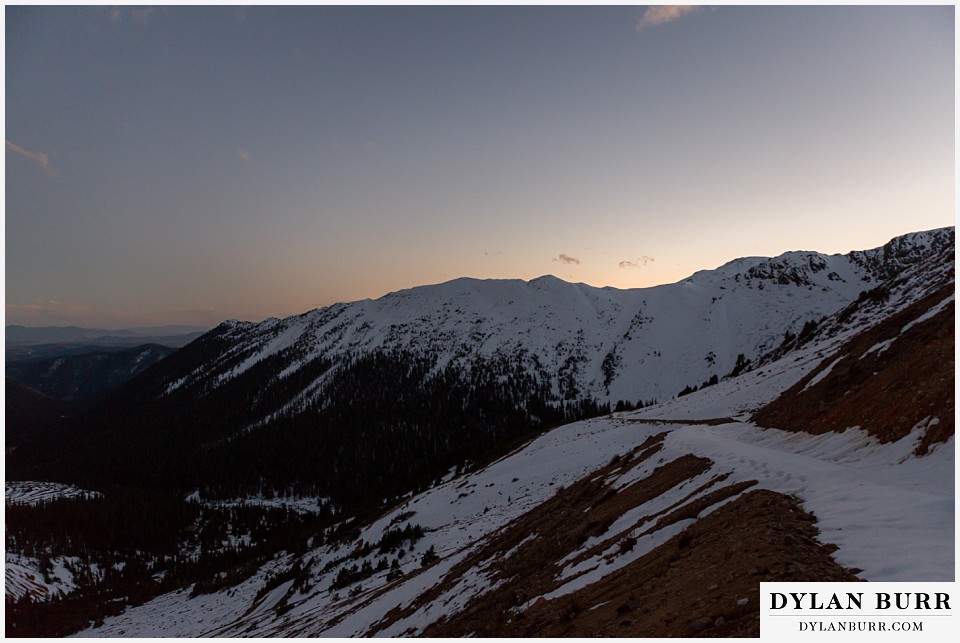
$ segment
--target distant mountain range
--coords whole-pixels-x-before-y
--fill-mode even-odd
[[[46,396],[65,401],[84,400],[83,404],[65,407],[75,411],[88,404],[89,399],[109,392],[160,359],[204,334],[206,328],[195,326],[155,326],[113,330],[73,327],[31,327],[12,325],[6,327],[6,376],[8,380],[8,393],[12,390],[9,383],[11,379]],[[24,416],[20,413],[27,405],[12,405],[6,415],[8,429],[20,425],[22,418],[30,427],[35,424],[30,413]],[[17,389],[14,395],[21,396]]]
[[[9,368],[11,364],[22,361],[64,358],[95,353],[101,355],[110,352],[120,352],[149,345],[172,349],[181,347],[203,335],[207,328],[195,326],[156,326],[111,330],[74,327],[31,327],[12,325],[6,327],[6,342],[5,359]],[[95,384],[92,386],[99,391],[106,389]],[[87,387],[81,383],[80,388]]]
[[[63,326],[31,327],[19,325],[7,325],[6,330],[6,346],[32,346],[46,344],[128,345],[132,344],[161,343],[172,346],[182,346],[208,330],[208,327],[196,326],[173,325],[138,327],[112,330],[71,326]],[[161,338],[175,343],[157,341]]]

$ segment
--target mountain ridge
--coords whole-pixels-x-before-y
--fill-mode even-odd
[[[59,343],[90,343],[127,342],[139,339],[141,343],[147,343],[147,339],[155,337],[180,340],[184,336],[190,336],[210,330],[207,326],[177,325],[146,326],[112,329],[79,327],[74,325],[62,326],[32,326],[14,324],[4,327],[7,346],[26,346]]]
[[[391,348],[412,349],[424,344],[440,354],[439,364],[462,361],[465,354],[492,356],[524,349],[545,354],[552,351],[576,358],[567,371],[578,371],[575,384],[582,393],[603,401],[669,398],[686,385],[730,373],[740,352],[752,358],[772,348],[785,331],[798,332],[805,322],[827,316],[854,299],[861,291],[878,282],[886,269],[877,256],[890,255],[889,245],[908,256],[937,242],[951,243],[952,228],[907,235],[881,248],[842,255],[824,255],[807,251],[787,253],[776,258],[736,259],[712,271],[700,271],[679,282],[647,288],[623,290],[568,283],[555,277],[524,280],[481,280],[466,278],[392,292],[380,298],[336,304],[282,319],[223,323],[213,331],[234,342],[233,353],[245,353],[245,359],[225,368],[212,367],[219,383],[240,375],[257,361],[285,351],[290,355],[288,368],[277,374],[282,378],[317,356]],[[625,360],[640,364],[662,361],[662,348],[652,346],[665,338],[681,344],[656,318],[688,320],[687,334],[703,335],[711,326],[688,321],[712,313],[702,300],[709,296],[717,317],[729,317],[741,302],[728,303],[735,289],[784,291],[801,302],[781,297],[769,307],[793,310],[791,317],[775,327],[759,328],[753,337],[744,338],[743,327],[757,325],[743,315],[710,345],[731,344],[726,350],[681,351],[670,357],[684,363],[684,380],[676,373],[664,383],[666,365],[659,365],[656,382],[648,381],[642,387],[617,386],[616,362]],[[662,337],[638,346],[631,333],[646,324],[645,335],[657,330]],[[708,360],[710,368],[693,368],[694,358]],[[176,389],[189,381],[189,375],[168,385]],[[549,367],[554,373],[564,366],[555,357]],[[799,291],[821,289],[817,297]],[[519,325],[526,331],[522,338],[515,331]],[[552,388],[559,394],[560,383],[555,381]]]
[[[670,400],[762,363],[763,357],[820,334],[842,332],[851,322],[868,323],[873,292],[891,292],[892,282],[908,282],[884,308],[899,306],[953,278],[954,228],[945,228],[898,238],[879,248],[839,256],[801,252],[770,259],[729,262],[719,271],[702,272],[674,284],[624,291],[568,283],[553,277],[530,282],[463,279],[391,293],[379,299],[332,305],[282,319],[224,323],[135,377],[79,420],[55,426],[55,448],[43,436],[15,451],[7,469],[23,476],[45,475],[61,482],[96,484],[95,470],[125,485],[144,478],[186,494],[199,488],[207,495],[228,497],[270,488],[333,496],[348,504],[388,496],[426,484],[441,472],[505,444],[556,425],[594,415]],[[260,475],[251,479],[244,466],[255,461]]]
[[[945,228],[850,257],[803,253],[699,276],[633,299],[552,278],[502,287],[457,280],[447,288],[409,289],[386,300],[338,305],[282,320],[226,323],[149,368],[51,441],[12,452],[15,475],[37,474],[104,493],[93,500],[67,500],[48,507],[7,507],[23,549],[9,565],[24,579],[45,564],[30,531],[31,520],[59,521],[65,511],[83,521],[86,539],[101,539],[104,518],[127,525],[139,544],[123,556],[131,576],[84,580],[66,598],[8,603],[7,617],[33,633],[138,636],[598,635],[637,636],[756,635],[758,582],[837,579],[948,580],[953,568],[953,486],[943,484],[954,472],[953,420],[954,232]],[[645,339],[694,384],[635,410],[591,397],[603,380],[641,380],[630,367]],[[112,570],[119,542],[100,554],[75,553],[73,535],[53,563],[82,578],[87,560]],[[739,353],[729,374],[700,381],[704,374],[721,372],[722,357],[752,347],[761,352]],[[45,572],[41,586],[8,586],[8,596],[59,587]],[[889,555],[909,543],[923,559]],[[161,510],[169,526],[158,530],[151,514]],[[700,354],[713,342],[713,363]],[[417,342],[436,333],[438,344]]]

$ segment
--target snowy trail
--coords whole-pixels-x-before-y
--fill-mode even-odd
[[[745,423],[720,426],[688,426],[675,429],[666,437],[667,448],[678,453],[693,453],[712,459],[720,469],[729,469],[738,480],[758,479],[760,487],[798,496],[817,517],[822,541],[840,546],[834,557],[844,566],[861,568],[864,579],[889,581],[928,580],[953,580],[954,520],[953,476],[955,456],[953,439],[922,460],[908,458],[915,445],[916,434],[883,446],[858,429],[816,436],[759,428]]]

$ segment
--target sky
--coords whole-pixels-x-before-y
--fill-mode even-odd
[[[954,224],[954,7],[721,7],[708,7],[145,7],[5,7],[5,324],[119,327],[161,324],[214,325],[227,318],[258,320],[461,277],[530,279],[546,274],[591,285],[630,288],[673,282],[741,256],[771,256],[798,249],[831,253],[877,247],[896,235]]]

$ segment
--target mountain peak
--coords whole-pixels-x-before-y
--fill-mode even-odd
[[[542,284],[569,283],[562,279],[552,274],[545,274],[530,280],[528,283],[533,284]]]

